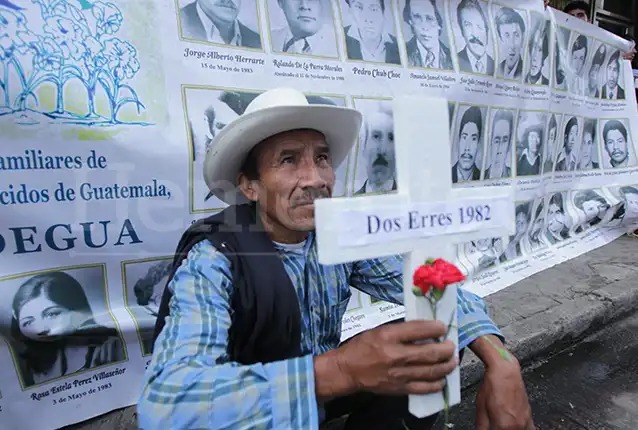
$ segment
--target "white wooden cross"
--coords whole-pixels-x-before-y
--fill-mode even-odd
[[[335,264],[404,253],[404,287],[406,320],[421,319],[432,320],[433,316],[427,299],[413,295],[412,273],[429,258],[443,258],[451,262],[456,262],[455,244],[473,240],[511,235],[515,233],[514,208],[514,195],[511,187],[453,188],[451,178],[451,158],[447,99],[400,95],[393,101],[397,175],[397,194],[324,199],[315,202],[316,231],[319,260],[321,264]],[[458,335],[456,326],[457,292],[455,286],[449,286],[437,309],[437,318],[447,325],[452,321],[452,328],[448,336],[458,347]],[[442,392],[423,396],[409,396],[409,411],[418,418],[432,415],[444,409],[444,402]],[[458,368],[448,376],[449,406],[460,403],[460,373]],[[480,209],[483,217],[476,215]]]

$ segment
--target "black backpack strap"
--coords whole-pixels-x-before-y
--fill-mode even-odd
[[[201,241],[207,239],[230,260],[234,290],[231,299],[231,328],[229,332],[228,354],[233,361],[243,364],[276,361],[301,355],[301,314],[296,291],[273,244],[260,225],[253,205],[243,205],[229,208],[221,213],[197,222],[186,231],[179,242],[168,281],[163,293],[154,332],[153,345],[165,324],[165,319],[170,313],[169,304],[172,296],[168,284],[192,247]],[[224,228],[229,217],[237,219],[233,229]]]

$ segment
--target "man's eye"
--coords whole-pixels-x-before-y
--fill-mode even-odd
[[[283,164],[293,163],[294,162],[294,158],[291,156],[287,156],[289,157],[284,157],[281,161],[282,165]]]
[[[324,161],[328,161],[329,158],[327,154],[323,154],[318,156],[318,160],[323,162]]]

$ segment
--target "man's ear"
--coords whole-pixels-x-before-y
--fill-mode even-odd
[[[250,180],[247,176],[242,173],[240,173],[237,178],[237,182],[242,193],[249,201],[253,202],[257,202],[258,198],[258,181],[254,180]]]

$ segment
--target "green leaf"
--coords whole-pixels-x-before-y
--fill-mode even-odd
[[[434,288],[431,290],[431,294],[434,299],[436,302],[440,301],[443,296],[445,292],[445,290],[441,290]]]
[[[432,265],[434,263],[435,259],[431,258],[429,258],[425,261],[425,265]]]
[[[424,296],[421,289],[415,286],[413,287],[412,288],[413,294],[417,296],[422,297]]]

